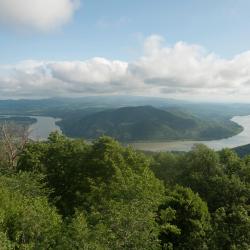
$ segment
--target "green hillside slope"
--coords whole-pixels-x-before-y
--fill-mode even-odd
[[[247,155],[250,155],[250,144],[246,144],[248,145],[245,145],[234,148],[232,149],[241,157],[243,157]]]
[[[109,135],[121,141],[161,140],[190,139],[214,139],[228,137],[241,131],[241,127],[231,121],[209,122],[198,118],[188,113],[172,110],[168,111],[159,109],[151,106],[141,106],[137,107],[125,107],[113,110],[103,111],[81,117],[79,115],[75,116],[70,116],[58,123],[66,135],[73,137],[83,137],[87,139],[94,139],[102,135]]]

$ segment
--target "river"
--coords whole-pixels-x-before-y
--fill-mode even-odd
[[[246,116],[236,116],[231,119],[233,121],[237,123],[243,127],[244,129],[242,132],[234,136],[227,138],[218,140],[204,141],[189,141],[185,140],[181,141],[180,140],[176,141],[160,142],[151,142],[131,143],[130,145],[135,148],[141,150],[157,152],[164,151],[187,151],[191,150],[194,145],[198,143],[200,143],[204,144],[213,149],[218,150],[222,149],[223,148],[233,148],[239,146],[245,145],[250,143],[250,115]]]
[[[46,140],[51,132],[56,131],[60,132],[58,133],[62,133],[62,132],[59,126],[56,125],[56,122],[61,120],[60,118],[56,118],[43,116],[37,116],[17,115],[0,115],[0,117],[7,117],[5,118],[14,117],[27,117],[36,119],[36,122],[30,125],[29,130],[29,138],[33,140]]]
[[[47,139],[50,133],[56,131],[62,133],[62,132],[59,126],[56,125],[56,122],[62,120],[58,118],[57,118],[41,116],[29,116],[27,117],[34,118],[37,120],[37,121],[30,126],[29,129],[29,138],[33,140],[43,140]]]
[[[150,142],[131,143],[130,145],[136,149],[148,151],[158,152],[163,151],[189,151],[195,144],[200,143],[204,144],[213,149],[218,150],[225,148],[231,148],[248,144],[250,143],[250,115],[246,116],[234,116],[231,120],[241,125],[244,129],[242,132],[232,137],[227,138],[218,140],[204,141],[190,141],[184,140],[160,142]],[[31,125],[29,129],[30,131],[29,138],[35,140],[42,140],[47,139],[49,134],[54,131],[58,131],[61,133],[60,127],[56,125],[56,122],[60,120],[59,118],[55,118],[42,116],[25,116],[28,117],[34,118],[38,121]]]

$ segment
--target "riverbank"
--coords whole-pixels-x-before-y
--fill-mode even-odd
[[[164,141],[149,141],[126,143],[127,144],[138,150],[157,152],[164,151],[189,151],[196,144],[204,144],[213,149],[218,150],[227,147],[232,148],[248,144],[250,143],[250,115],[248,116],[235,116],[230,120],[236,123],[243,128],[242,132],[234,136],[217,140],[186,140]],[[44,140],[48,137],[51,132],[56,131],[62,132],[60,128],[57,124],[60,120],[60,118],[56,118],[43,116],[24,116],[33,119],[37,121],[29,126],[30,133],[29,137],[33,140]]]
[[[186,151],[184,152],[190,151],[195,144],[202,144],[206,145],[211,148],[217,150],[224,148],[232,148],[244,145],[250,143],[250,115],[248,116],[235,116],[230,120],[241,126],[243,129],[241,132],[234,136],[228,138],[224,138],[219,140],[211,140],[207,141],[203,140],[187,140],[160,142],[146,142],[130,143],[129,145],[138,150],[147,151],[157,152],[172,151]]]

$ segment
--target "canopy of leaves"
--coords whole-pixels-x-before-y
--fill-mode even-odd
[[[47,141],[41,142],[29,142],[17,156],[15,167],[8,166],[9,162],[0,160],[0,249],[54,249],[58,250],[79,249],[97,250],[122,249],[210,249],[214,250],[221,249],[229,250],[240,249],[246,250],[250,248],[250,219],[249,215],[250,187],[250,156],[243,159],[239,158],[235,153],[227,149],[216,152],[202,145],[195,146],[192,151],[184,154],[164,153],[149,155],[139,153],[128,147],[124,147],[110,137],[100,137],[90,145],[82,140],[73,140],[56,133],[52,133]]]

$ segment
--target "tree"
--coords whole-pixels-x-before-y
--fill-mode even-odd
[[[155,222],[155,214],[158,206],[162,200],[164,191],[162,183],[156,179],[149,167],[149,162],[147,158],[141,154],[139,154],[130,148],[125,148],[110,138],[106,137],[102,137],[94,143],[90,154],[86,172],[88,177],[90,191],[87,195],[89,204],[89,213],[87,217],[90,224],[94,228],[95,236],[107,249],[158,249],[158,243],[157,236],[158,234],[157,225]]]
[[[183,157],[181,163],[183,170],[178,180],[184,185],[189,187],[198,192],[204,199],[209,191],[209,183],[205,183],[211,178],[222,174],[222,170],[220,165],[219,158],[218,154],[204,145],[198,144],[189,152]]]
[[[207,249],[207,244],[209,232],[211,228],[210,221],[210,215],[206,203],[200,198],[198,194],[193,193],[191,189],[182,187],[177,185],[172,191],[168,189],[166,192],[165,202],[159,207],[159,214],[157,220],[160,226],[160,235],[161,245],[167,247],[171,246],[175,249],[188,249],[192,250],[201,249]]]
[[[93,229],[102,246],[112,249],[115,245],[117,249],[145,249],[158,245],[157,234],[157,225],[155,222],[155,214],[162,200],[164,192],[163,184],[155,177],[149,166],[150,162],[144,155],[136,152],[130,148],[122,147],[119,143],[108,137],[102,137],[97,140],[91,145],[87,145],[81,140],[70,140],[61,135],[54,133],[49,138],[48,142],[36,143],[36,145],[28,145],[21,156],[18,165],[18,170],[25,171],[43,172],[48,188],[54,191],[49,195],[52,201],[56,198],[56,205],[64,217],[70,217],[74,216],[76,210],[86,215],[86,219],[91,232]]]
[[[57,250],[66,250],[70,249],[75,250],[73,249],[82,250],[102,250],[106,249],[104,246],[100,245],[100,238],[95,241],[96,235],[93,230],[94,229],[90,230],[86,219],[83,213],[77,211],[73,218],[69,221],[66,220],[64,223],[62,232],[59,236],[57,240],[57,243],[54,249]]]
[[[103,246],[107,249],[127,250],[146,249],[159,249],[160,247],[158,239],[158,227],[155,221],[155,211],[149,208],[147,203],[136,200],[129,202],[131,203],[120,201],[111,200],[102,206],[102,210],[93,211],[89,216],[89,221],[93,226],[92,237]]]
[[[50,135],[47,142],[37,142],[28,144],[20,156],[17,167],[18,171],[34,171],[38,173],[43,173],[45,176],[45,180],[49,189],[54,190],[50,195],[50,200],[55,201],[57,206],[63,215],[70,215],[74,214],[74,210],[77,206],[82,205],[82,198],[81,194],[84,192],[85,186],[85,159],[89,146],[82,140],[71,140],[56,132]]]
[[[241,160],[235,152],[229,149],[224,149],[219,152],[220,162],[223,166],[224,173],[229,176],[232,175],[239,175],[240,172],[243,167],[244,169],[244,161]]]
[[[15,171],[18,159],[18,157],[21,153],[25,147],[28,142],[29,131],[25,128],[25,127],[13,124],[9,124],[5,123],[6,124],[3,124],[0,132],[1,144],[0,143],[1,152],[0,156],[1,166],[2,170]]]
[[[219,249],[232,250],[236,250],[240,249],[242,250],[246,250],[250,249],[250,224],[249,209],[242,206],[233,206],[231,207],[222,207],[216,210],[215,214],[213,216],[213,233],[211,238],[210,249],[215,250]]]
[[[0,176],[0,236],[1,240],[0,245],[2,249],[53,249],[56,243],[56,239],[61,230],[61,218],[57,213],[56,209],[48,203],[46,196],[42,194],[43,192],[39,192],[40,187],[38,182],[36,186],[34,179],[29,179],[27,174],[25,177],[24,175],[18,176],[19,175],[12,177]],[[22,182],[25,178],[26,183]]]
[[[151,167],[152,171],[155,173],[156,177],[162,180],[163,180],[166,185],[173,185],[176,183],[176,179],[178,175],[180,175],[181,170],[179,162],[180,162],[181,155],[177,155],[172,153],[166,152],[162,152],[154,155],[152,160]]]

